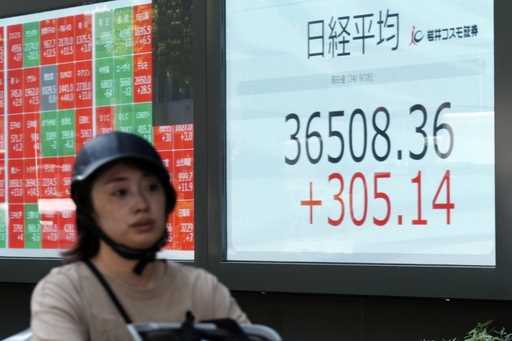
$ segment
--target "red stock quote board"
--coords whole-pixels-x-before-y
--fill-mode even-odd
[[[0,182],[0,256],[40,256],[57,255],[59,250],[71,247],[76,242],[75,209],[69,190],[73,162],[82,145],[96,135],[118,130],[138,134],[154,144],[164,161],[178,194],[177,206],[167,223],[170,237],[164,255],[173,258],[192,258],[194,245],[194,185],[193,124],[153,126],[152,97],[152,28],[153,10],[150,2],[122,0],[0,20]]]

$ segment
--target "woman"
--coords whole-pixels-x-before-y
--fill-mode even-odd
[[[202,270],[172,262],[155,261],[156,252],[166,243],[168,237],[166,226],[167,215],[175,208],[176,194],[170,182],[169,175],[158,153],[147,141],[133,134],[116,132],[96,137],[82,148],[75,161],[71,186],[71,196],[76,205],[78,240],[74,248],[65,253],[66,265],[54,269],[38,283],[33,293],[31,305],[31,327],[34,340],[130,340],[126,324],[130,322],[171,322],[184,321],[186,311],[191,311],[198,320],[229,317],[246,324],[248,320],[228,291],[214,276]]]

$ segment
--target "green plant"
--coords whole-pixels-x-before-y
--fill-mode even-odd
[[[463,341],[512,341],[512,333],[506,331],[506,329],[502,327],[501,329],[492,326],[493,321],[479,322],[476,327],[469,331],[465,337],[464,335]],[[442,339],[442,341],[457,341],[460,339],[454,338],[450,339]],[[436,341],[434,340],[430,340],[424,339],[421,341]]]
[[[469,331],[467,335],[464,337],[464,341],[512,341],[512,333],[508,333],[504,328],[498,329],[491,327],[492,321],[486,321],[488,322],[478,323],[476,327]]]

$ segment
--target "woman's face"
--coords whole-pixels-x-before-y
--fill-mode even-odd
[[[116,242],[129,247],[142,249],[152,246],[162,235],[163,231],[166,227],[165,200],[165,193],[159,178],[152,174],[144,171],[130,163],[120,161],[101,173],[93,183],[91,194],[92,204],[96,223],[108,236]]]

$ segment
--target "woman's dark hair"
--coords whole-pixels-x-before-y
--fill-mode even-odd
[[[83,184],[84,190],[79,202],[76,203],[76,217],[75,221],[77,236],[76,242],[71,249],[61,252],[65,263],[69,263],[77,261],[81,261],[93,258],[99,252],[100,238],[96,230],[98,227],[93,217],[93,209],[91,195],[92,185],[95,179],[92,179]]]

